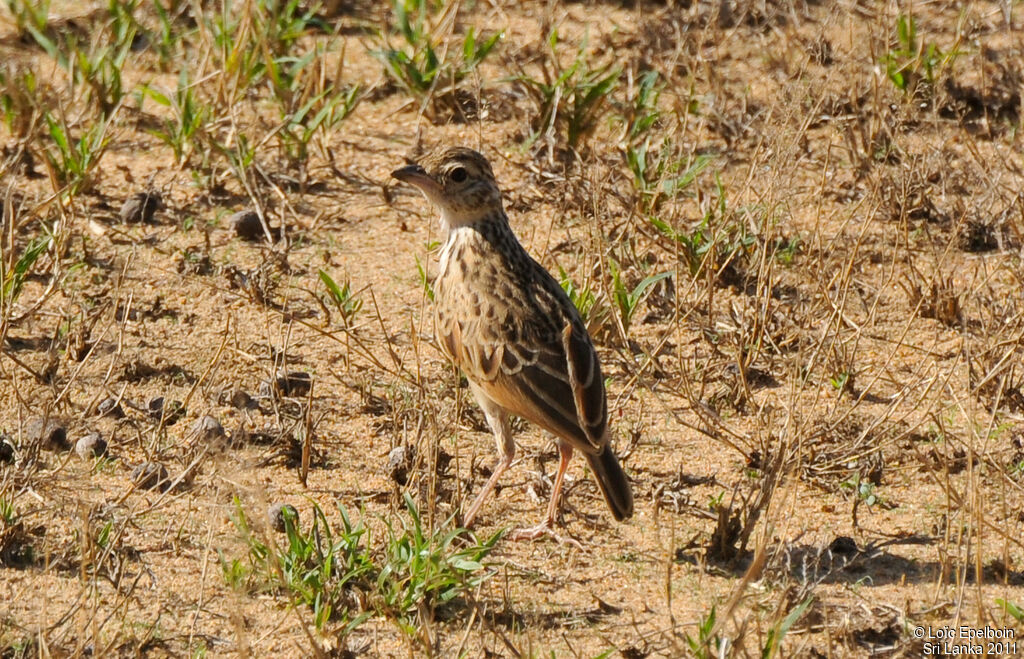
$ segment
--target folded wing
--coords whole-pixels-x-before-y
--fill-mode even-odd
[[[549,307],[549,313],[517,313],[514,308],[507,308],[497,322],[481,323],[476,310],[462,306],[464,312],[438,316],[438,337],[444,351],[486,395],[510,412],[544,428],[570,443],[575,448],[589,454],[598,453],[606,443],[606,400],[603,380],[597,355],[577,313],[568,300],[562,300],[548,286],[525,299]],[[544,326],[531,323],[530,318],[545,318]]]

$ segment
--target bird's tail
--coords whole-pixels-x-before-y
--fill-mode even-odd
[[[586,458],[602,493],[616,521],[622,521],[631,517],[633,513],[633,496],[629,482],[610,446],[606,445],[600,454],[586,454]]]

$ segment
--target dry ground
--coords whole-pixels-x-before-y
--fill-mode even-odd
[[[303,21],[305,7],[262,0],[54,3],[7,0],[0,27],[3,114],[0,426],[14,452],[0,467],[0,657],[127,656],[920,656],[926,649],[915,628],[967,625],[1024,632],[1024,365],[1023,5],[1018,2],[923,3],[841,2],[473,2],[426,9],[416,65],[430,43],[450,68],[421,90],[390,76],[375,53],[388,45],[413,55],[391,5],[337,0]],[[427,287],[439,237],[434,212],[415,191],[388,178],[403,159],[442,142],[477,147],[493,161],[517,235],[584,305],[606,371],[617,447],[634,486],[637,515],[626,524],[613,524],[579,459],[571,466],[563,531],[580,544],[498,542],[479,565],[458,560],[478,542],[466,534],[425,548],[426,567],[397,552],[415,538],[407,494],[429,537],[442,538],[490,471],[494,445],[466,389],[433,344]],[[519,459],[477,523],[478,541],[540,519],[556,461],[549,438],[524,424]],[[62,423],[71,443],[96,430],[109,444],[107,457],[82,459],[38,433],[39,418]],[[229,218],[241,209],[256,209],[284,233],[275,243],[238,238]],[[159,191],[164,205],[144,224],[118,213],[126,198]],[[289,541],[264,521],[271,502],[292,503],[300,517]],[[504,36],[478,67],[464,61],[463,46],[472,27],[478,44],[500,29]],[[133,482],[133,469],[147,460],[164,465],[173,483],[151,488]],[[261,387],[280,370],[310,373],[312,390]],[[222,423],[227,436],[192,429],[204,414]],[[97,406],[117,398],[125,417],[99,416]],[[344,532],[340,505],[367,533]],[[404,447],[410,464],[388,464],[395,447]],[[320,272],[347,289],[334,300]],[[432,568],[441,586],[422,590]]]

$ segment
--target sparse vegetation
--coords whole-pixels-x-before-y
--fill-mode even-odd
[[[2,282],[2,311],[9,311],[11,307],[18,299],[23,289],[26,280],[39,258],[51,244],[52,236],[44,234],[31,239],[20,254],[11,254],[6,258],[0,258],[0,282]],[[7,318],[7,313],[0,313],[0,317]]]
[[[143,87],[141,91],[146,97],[171,110],[172,118],[164,119],[162,128],[151,128],[149,132],[171,147],[178,165],[185,166],[194,153],[203,153],[203,133],[213,117],[212,109],[199,100],[194,92],[187,68],[183,68],[179,74],[176,87],[172,93],[165,93],[149,86]]]
[[[612,91],[616,88],[621,72],[619,67],[609,64],[593,67],[589,60],[587,38],[581,41],[571,65],[563,67],[561,63],[560,41],[557,29],[552,29],[546,41],[546,49],[540,61],[539,78],[523,71],[513,79],[522,85],[533,102],[535,110],[531,123],[532,131],[526,145],[531,145],[541,139],[550,147],[563,144],[571,150],[576,150],[596,128],[607,107]]]
[[[293,605],[303,605],[310,610],[316,630],[323,632],[330,621],[342,627],[338,637],[344,638],[374,614],[392,620],[414,645],[423,641],[420,628],[431,623],[445,607],[454,604],[457,598],[480,587],[494,572],[482,563],[502,535],[499,531],[482,543],[473,542],[464,528],[443,529],[432,532],[425,529],[414,501],[407,493],[405,503],[409,521],[402,520],[400,530],[388,520],[383,548],[372,547],[369,530],[362,521],[354,524],[345,508],[339,505],[340,524],[334,529],[320,507],[313,503],[313,521],[308,531],[301,530],[293,511],[284,507],[284,539],[280,541],[254,530],[237,498],[233,521],[248,546],[248,568],[241,559],[219,557],[224,580],[235,590],[282,591]]]
[[[584,322],[589,326],[604,315],[599,307],[596,293],[586,283],[582,286],[577,286],[563,269],[560,269],[559,274],[560,285],[576,308]]]
[[[89,189],[94,182],[92,177],[110,141],[106,133],[107,124],[102,121],[92,124],[79,137],[75,137],[65,119],[55,117],[47,112],[44,116],[51,141],[44,151],[44,156],[56,185],[60,191],[72,195]]]
[[[248,567],[239,559],[220,558],[225,580],[237,591],[247,585],[258,590],[282,591],[293,605],[302,605],[310,609],[316,629],[322,631],[330,620],[340,620],[346,633],[366,619],[370,613],[358,610],[359,597],[374,569],[365,541],[366,528],[361,524],[353,524],[344,508],[338,508],[342,523],[334,530],[319,505],[313,505],[313,520],[308,532],[298,528],[298,521],[288,508],[284,509],[285,537],[282,543],[259,533],[252,528],[239,501],[235,499],[236,510],[233,521],[248,545]]]
[[[359,311],[362,307],[362,301],[353,293],[347,280],[341,287],[333,280],[327,272],[321,269],[318,274],[328,292],[330,300],[339,312],[341,320],[346,326],[350,325]]]
[[[427,656],[744,657],[922,655],[915,627],[999,627],[1024,638],[1024,437],[1023,166],[1020,43],[1024,17],[1015,3],[640,2],[302,2],[298,0],[4,2],[0,11],[0,561],[0,656]],[[491,472],[494,439],[463,378],[445,362],[433,331],[431,301],[440,245],[435,210],[389,172],[439,142],[482,149],[493,165],[514,230],[530,253],[553,273],[594,334],[607,387],[609,429],[633,487],[637,515],[625,525],[612,522],[587,470],[574,461],[565,480],[563,542],[508,542],[503,532],[539,518],[558,456],[540,429],[514,420],[519,456],[469,532],[456,524]],[[269,501],[295,504],[267,515]]]
[[[671,276],[671,272],[664,272],[647,276],[631,289],[623,281],[620,267],[614,259],[609,259],[612,283],[612,298],[618,313],[618,320],[623,336],[628,335],[633,319],[638,308],[649,288],[658,282]]]
[[[473,27],[468,28],[458,43],[451,35],[459,4],[449,3],[442,13],[437,11],[443,5],[429,0],[393,0],[394,27],[404,43],[401,47],[393,46],[387,30],[381,30],[378,39],[378,48],[371,52],[383,64],[385,72],[399,87],[422,105],[424,110],[429,110],[432,117],[440,118],[438,113],[443,106],[453,110],[459,103],[456,93],[462,81],[475,72],[499,42],[504,32],[498,31],[488,35],[478,34]]]
[[[886,54],[885,61],[887,76],[894,86],[912,98],[922,89],[927,93],[932,93],[941,68],[955,59],[956,53],[944,54],[934,42],[925,43],[919,40],[917,29],[917,22],[912,15],[901,14],[897,17],[896,26],[898,46]]]
[[[400,530],[392,523],[387,523],[387,540],[376,578],[376,591],[379,595],[381,612],[390,618],[409,639],[422,643],[428,653],[433,643],[423,633],[447,606],[454,604],[454,600],[466,593],[472,593],[495,573],[483,564],[504,532],[498,531],[483,542],[470,541],[464,528],[442,529],[431,532],[425,528],[419,512],[412,498],[407,493],[404,498],[410,522],[402,520]]]

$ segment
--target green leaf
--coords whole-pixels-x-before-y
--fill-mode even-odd
[[[471,61],[476,53],[475,29],[471,26],[467,31],[467,32],[463,42],[463,56],[466,61]]]
[[[1007,600],[996,598],[996,603],[1003,608],[1003,610],[1019,622],[1024,622],[1024,610],[1017,605]]]
[[[803,615],[813,600],[813,597],[809,597],[787,614],[787,615],[779,625],[768,632],[766,642],[762,649],[761,655],[762,659],[769,659],[774,656],[783,639],[791,628]]]
[[[422,286],[428,298],[431,302],[435,301],[435,293],[432,284],[427,275],[426,269],[417,255],[416,260],[417,269]]]
[[[672,195],[689,186],[697,177],[710,163],[713,159],[713,156],[705,154],[699,154],[694,159],[690,166],[681,175],[666,180],[663,185],[664,192],[668,195]]]
[[[325,270],[319,268],[318,273],[319,277],[327,289],[335,303],[339,305],[344,304],[345,297],[341,289]]]
[[[669,270],[655,275],[648,276],[635,287],[630,296],[634,308],[639,301],[641,297],[648,288],[659,281],[669,277],[673,274]]]
[[[57,47],[53,41],[46,36],[35,25],[27,24],[26,29],[41,48],[53,59],[58,61],[62,68],[66,68],[66,60],[63,54],[59,52]]]
[[[468,572],[473,572],[482,569],[483,565],[479,562],[466,559],[456,559],[452,564],[456,569]]]
[[[42,253],[49,247],[53,238],[48,234],[44,236],[37,236],[31,240],[12,270],[5,275],[3,285],[3,297],[8,304],[13,303],[19,296],[29,271]]]
[[[493,34],[477,47],[475,37],[474,36],[471,48],[467,48],[464,42],[464,57],[468,68],[473,68],[485,59],[503,35],[504,31],[500,31]],[[466,38],[469,39],[469,33]]]
[[[167,107],[171,107],[171,100],[164,94],[152,87],[144,83],[141,88],[144,97],[150,98],[154,101],[163,106]]]
[[[70,152],[69,142],[62,126],[47,112],[45,117],[48,125],[49,133],[56,143],[61,153],[66,154]]]

